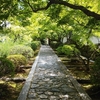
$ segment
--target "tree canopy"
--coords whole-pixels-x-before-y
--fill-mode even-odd
[[[37,12],[37,11],[49,9],[52,5],[58,5],[65,6],[72,9],[76,10],[81,11],[88,16],[95,18],[96,20],[100,20],[100,9],[99,4],[100,6],[100,1],[98,0],[10,0],[4,1],[6,0],[1,0],[0,3],[0,9],[1,7],[0,12],[1,12],[0,15],[0,19],[5,18],[6,18],[10,15],[15,15],[13,14],[17,15],[24,14],[22,13],[29,15],[33,12]],[[53,10],[57,9],[55,7],[52,11],[53,13]],[[66,9],[67,12],[70,9]],[[95,4],[95,8],[94,6]]]
[[[7,19],[8,20],[12,23],[10,24],[16,24],[16,22],[18,26],[21,26],[27,29],[28,30],[27,32],[25,31],[22,33],[30,33],[30,34],[34,33],[38,34],[38,32],[41,36],[52,37],[50,38],[60,39],[66,36],[71,32],[74,31],[73,34],[73,39],[83,40],[81,36],[85,34],[86,38],[88,36],[87,33],[88,35],[90,30],[91,31],[91,35],[89,35],[90,37],[93,33],[94,34],[98,36],[97,32],[98,33],[100,31],[99,27],[100,23],[99,21],[100,17],[100,6],[99,8],[100,1],[98,0],[58,0],[10,0],[4,1],[6,0],[1,0],[0,3],[1,3],[0,8],[1,13],[0,14],[0,19],[1,23]],[[75,38],[76,36],[81,38]],[[39,11],[43,10],[42,11],[42,12]],[[36,11],[37,13],[37,14],[35,13]],[[45,34],[45,35],[42,34],[46,33]],[[95,7],[94,5],[95,3]],[[35,17],[32,17],[33,16]],[[16,38],[16,35],[15,36]]]

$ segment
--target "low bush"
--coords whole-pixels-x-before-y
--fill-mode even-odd
[[[14,44],[13,43],[9,41],[5,42],[7,41],[3,42],[1,42],[0,45],[0,57],[7,57],[9,54],[10,47]]]
[[[31,47],[34,51],[37,50],[37,49],[40,45],[40,41],[33,41],[33,43],[32,41],[30,45]]]
[[[99,86],[100,86],[100,57],[96,58],[94,65],[91,67],[91,78],[90,76],[91,82],[94,84],[92,85]]]
[[[64,45],[62,48],[62,52],[68,56],[73,56],[73,48],[69,45]]]
[[[35,51],[37,48],[37,47],[36,43],[32,42],[31,44],[31,48]]]
[[[76,46],[73,45],[62,45],[64,46],[60,46],[56,49],[58,54],[63,54],[69,56],[67,57],[76,56],[80,54],[80,53],[78,49],[74,47]]]
[[[13,75],[15,70],[15,66],[14,65],[9,59],[2,57],[0,57],[0,78],[2,76],[9,75]]]
[[[55,50],[57,50],[57,54],[63,54],[62,50],[62,46],[60,46]]]
[[[33,57],[34,56],[34,52],[31,47],[23,45],[16,45],[12,47],[10,51],[10,55],[15,55],[20,54],[26,57],[27,58]]]
[[[20,55],[9,55],[7,58],[14,63],[15,67],[16,72],[17,71],[20,71],[20,66],[22,65],[26,65],[27,61],[25,57],[26,56]]]

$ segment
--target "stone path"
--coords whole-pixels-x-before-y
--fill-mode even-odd
[[[31,77],[29,77],[30,81],[26,81],[27,83],[22,90],[18,98],[18,100],[91,100],[91,99],[82,88],[80,84],[71,76],[65,65],[63,65],[51,48],[48,46],[42,46],[40,50],[39,57],[36,64],[35,63],[36,68],[34,69],[34,73],[31,73]],[[26,89],[27,88],[29,89]]]

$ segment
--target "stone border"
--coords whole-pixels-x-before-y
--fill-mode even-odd
[[[27,95],[31,84],[32,79],[34,75],[35,70],[37,65],[40,53],[40,50],[36,58],[34,63],[33,64],[30,72],[28,76],[22,89],[19,95],[17,100],[26,100],[27,99]],[[41,50],[41,47],[40,48]]]
[[[80,96],[82,99],[83,100],[92,100],[89,96],[85,91],[81,85],[81,84],[78,83],[77,80],[74,79],[72,75],[68,76],[70,77],[70,79],[72,82],[74,86],[78,92]]]

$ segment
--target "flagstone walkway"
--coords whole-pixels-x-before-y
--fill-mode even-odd
[[[79,83],[71,76],[69,72],[65,65],[63,65],[59,58],[57,56],[54,52],[50,47],[51,46],[42,45],[40,49],[40,51],[34,63],[27,79],[24,86],[23,87],[17,100],[92,100],[83,89]]]

